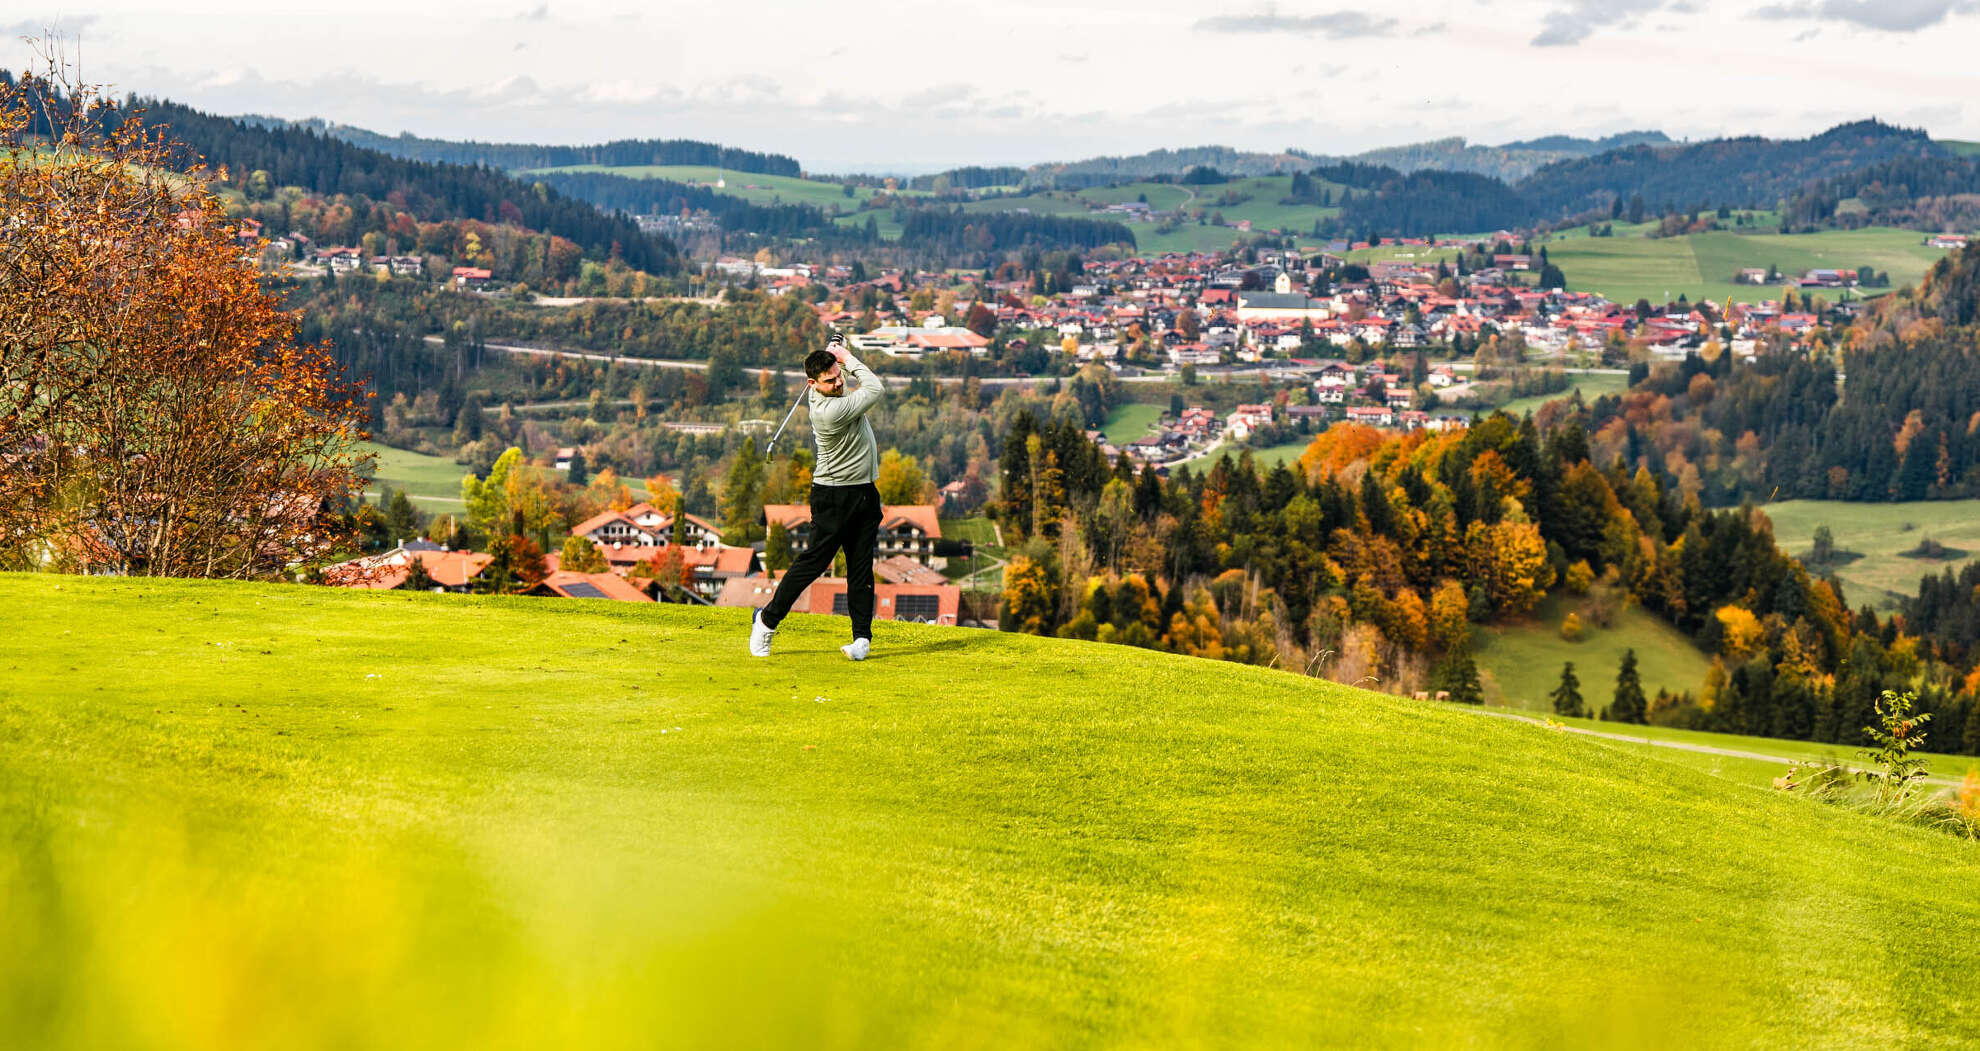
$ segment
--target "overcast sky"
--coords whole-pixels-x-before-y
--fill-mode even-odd
[[[1454,135],[1485,144],[1555,133],[1594,135],[1651,127],[1684,139],[1743,133],[1798,138],[1845,120],[1874,116],[1949,138],[1980,139],[1973,58],[1980,45],[1980,0],[1439,0],[1410,4],[1138,0],[948,4],[892,2],[705,2],[350,0],[297,14],[267,0],[12,2],[0,17],[0,67],[28,65],[27,36],[52,27],[81,52],[83,79],[228,114],[322,117],[389,133],[552,144],[676,136],[791,154],[812,171],[922,171],[959,164],[1020,164],[1207,144],[1339,154]]]

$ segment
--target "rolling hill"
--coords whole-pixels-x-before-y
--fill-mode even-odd
[[[0,575],[0,652],[0,1041],[17,1047],[640,1046],[1689,1046],[1955,1047],[1980,1044],[1968,987],[1980,954],[1980,859],[1971,843],[1730,781],[1624,747],[1446,706],[1379,696],[1278,672],[1114,647],[882,622],[870,662],[838,658],[843,621],[793,617],[767,662],[742,659],[743,615],[731,610],[345,592],[287,586]]]

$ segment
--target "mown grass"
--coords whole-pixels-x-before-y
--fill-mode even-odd
[[[767,662],[743,658],[744,613],[732,610],[15,575],[0,578],[10,629],[0,640],[0,1043],[10,1047],[779,1046],[1948,1047],[1980,1044],[1970,978],[1980,959],[1980,854],[1960,840],[1747,787],[1598,741],[1267,671],[1119,648],[881,622],[873,661],[841,660],[842,619],[793,617]]]
[[[1921,576],[1959,569],[1980,554],[1980,500],[1933,501],[1894,503],[1792,500],[1766,504],[1762,508],[1772,522],[1776,539],[1784,551],[1805,559],[1812,547],[1815,530],[1824,524],[1830,528],[1837,550],[1860,554],[1860,558],[1826,569],[1843,585],[1845,597],[1853,607],[1864,603],[1889,608],[1902,598],[1916,597]],[[1968,554],[1944,561],[1903,556],[1901,552],[1915,549],[1926,537]]]
[[[1563,664],[1574,661],[1583,696],[1591,710],[1598,711],[1610,702],[1621,661],[1628,649],[1635,648],[1645,694],[1653,697],[1659,690],[1700,692],[1710,660],[1691,640],[1653,615],[1635,607],[1619,610],[1610,629],[1585,623],[1586,635],[1574,643],[1561,638],[1558,628],[1566,615],[1580,605],[1576,598],[1559,591],[1542,602],[1523,624],[1483,626],[1474,631],[1474,650],[1488,702],[1551,714],[1550,694],[1558,684]]]

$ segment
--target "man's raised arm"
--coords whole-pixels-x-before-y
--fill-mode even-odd
[[[858,380],[858,388],[849,390],[845,396],[835,399],[824,399],[824,404],[813,408],[813,426],[818,426],[821,416],[828,427],[843,425],[861,417],[882,399],[886,388],[881,378],[856,358],[841,344],[834,343],[830,349],[838,359],[850,387],[853,380]]]

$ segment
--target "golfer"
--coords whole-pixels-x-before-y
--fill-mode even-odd
[[[853,641],[840,649],[852,660],[864,660],[869,655],[875,598],[873,563],[883,513],[876,483],[880,456],[867,413],[884,397],[882,380],[847,351],[841,336],[833,334],[826,349],[810,352],[804,363],[810,389],[806,401],[818,451],[809,500],[812,515],[810,543],[786,573],[769,604],[754,615],[749,644],[752,656],[767,657],[778,625],[807,586],[829,569],[838,550],[845,549],[847,570],[847,607],[852,623]]]

